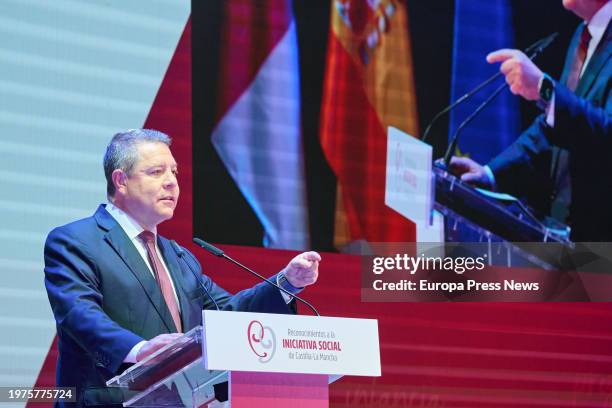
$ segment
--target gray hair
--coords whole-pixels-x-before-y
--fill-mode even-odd
[[[162,132],[150,129],[131,129],[126,131],[115,134],[108,145],[104,156],[103,163],[104,171],[107,183],[107,194],[109,198],[114,196],[115,192],[115,187],[112,180],[112,174],[114,170],[119,169],[123,170],[126,174],[130,175],[139,158],[137,146],[141,143],[150,142],[156,142],[163,143],[170,147],[172,138]]]

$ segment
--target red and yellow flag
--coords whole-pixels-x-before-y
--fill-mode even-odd
[[[407,14],[403,3],[393,0],[333,0],[324,89],[321,129],[321,143],[325,154],[338,180],[335,239],[335,244],[339,246],[358,240],[374,242],[415,240],[415,225],[384,204],[385,188],[386,137],[387,127],[392,125],[414,136],[418,131],[416,102]]]

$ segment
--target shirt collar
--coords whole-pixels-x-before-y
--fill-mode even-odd
[[[139,225],[137,221],[127,213],[118,207],[113,204],[114,203],[109,202],[105,207],[108,213],[114,218],[131,240],[134,240],[145,229]],[[157,236],[156,227],[151,231]]]
[[[591,41],[595,41],[598,45],[605,32],[610,20],[612,16],[612,1],[608,1],[605,5],[600,8],[586,24],[592,39]]]

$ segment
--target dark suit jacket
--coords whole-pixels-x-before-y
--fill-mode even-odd
[[[612,30],[609,23],[606,31],[585,70],[574,93],[564,86],[572,63],[572,59],[579,42],[580,29],[577,30],[570,44],[561,80],[555,87],[555,122],[552,128],[547,125],[544,114],[540,115],[529,128],[525,130],[515,142],[489,163],[499,189],[526,198],[541,213],[548,213],[552,199],[554,176],[551,171],[553,158],[559,148],[569,151],[569,167],[572,191],[569,221],[572,228],[572,238],[576,241],[612,241],[612,179],[610,175],[612,158],[612,99],[611,95],[612,81]]]
[[[140,341],[150,339],[160,334],[176,331],[169,311],[153,276],[135,247],[121,227],[101,204],[93,216],[56,228],[49,234],[45,246],[45,284],[57,325],[59,355],[57,369],[57,386],[77,387],[77,406],[100,406],[122,403],[123,396],[120,391],[104,387],[106,381],[125,369],[123,361],[130,350]],[[232,295],[221,288],[201,272],[199,263],[190,251],[184,250],[183,258],[179,257],[170,241],[158,236],[158,245],[174,282],[179,300],[184,332],[200,324],[202,308],[214,308],[185,262],[190,263],[212,295],[225,310],[234,310],[276,313],[290,313],[289,309],[278,290],[263,282],[251,288]]]

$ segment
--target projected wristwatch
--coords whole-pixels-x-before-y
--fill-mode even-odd
[[[550,102],[554,94],[555,84],[552,78],[548,74],[544,73],[539,85],[539,95],[540,97],[539,104],[541,108],[545,108]]]

